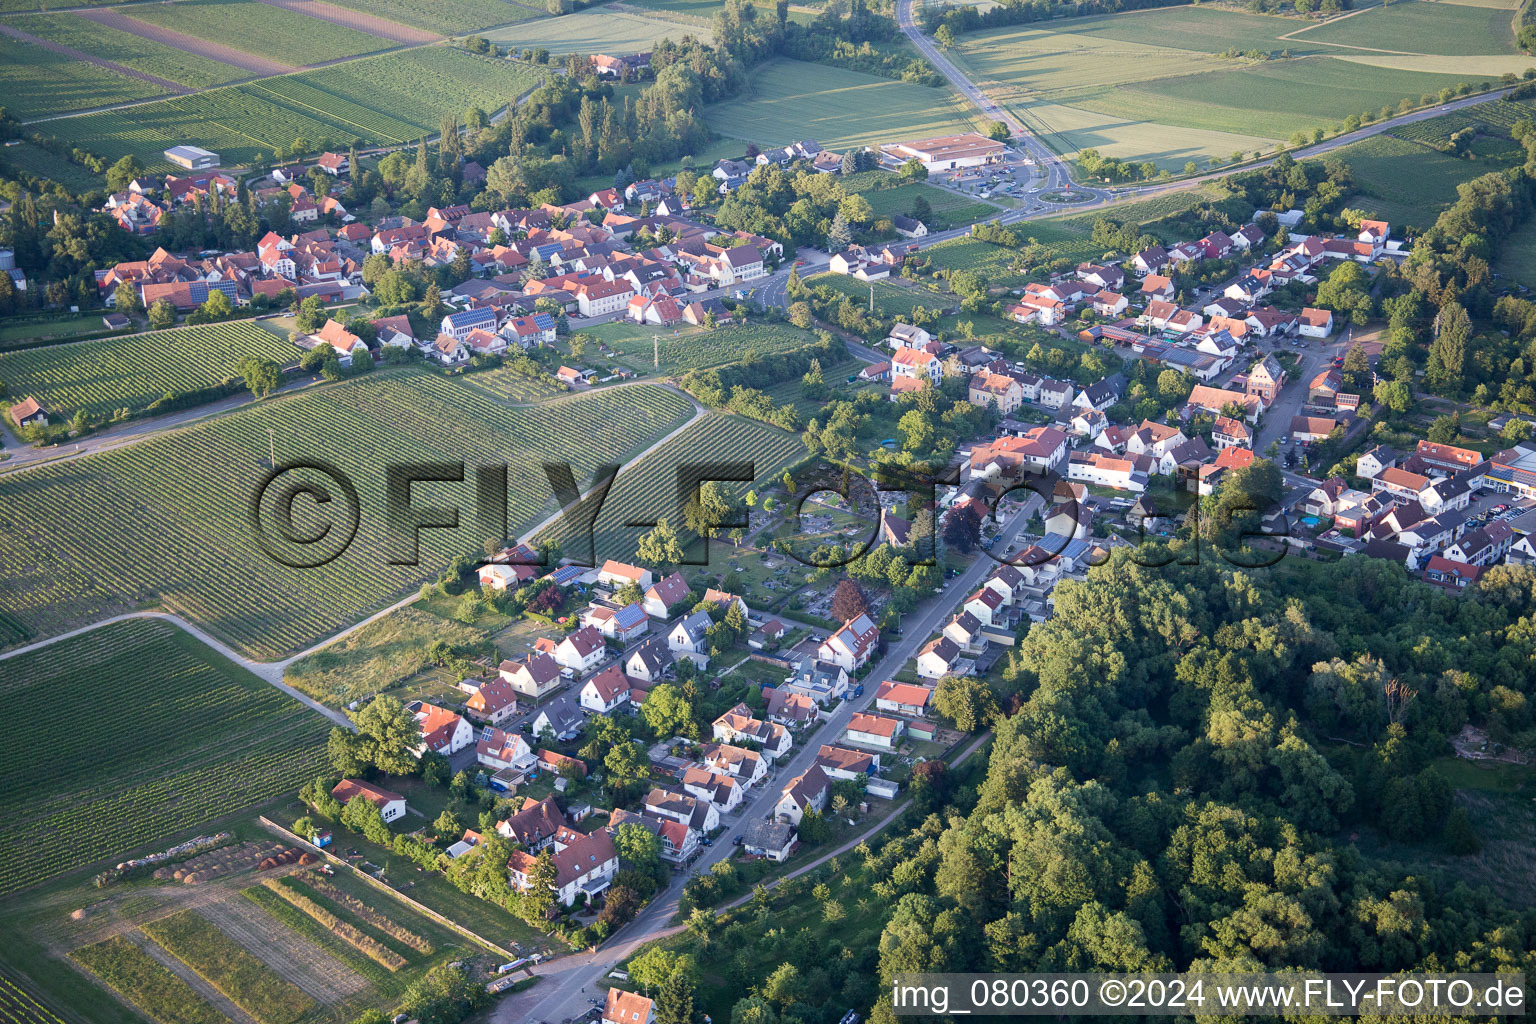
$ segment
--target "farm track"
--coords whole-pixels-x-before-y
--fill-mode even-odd
[[[231,1001],[194,971],[141,932],[134,931],[127,934],[127,938],[138,946],[150,957],[165,967],[188,985],[198,995],[235,1024],[260,1024],[255,1019]],[[134,1005],[131,999],[122,999],[129,1005]]]
[[[402,44],[425,44],[439,41],[443,36],[425,30],[416,28],[378,16],[351,10],[319,0],[259,0],[263,3]]]
[[[276,973],[322,1004],[335,1004],[370,987],[368,980],[332,957],[312,941],[275,919],[254,902],[236,894],[234,898],[210,905],[203,910],[203,916]]]
[[[143,81],[162,89],[173,95],[184,95],[194,91],[185,86],[79,50],[26,33],[7,24],[0,24],[0,32],[7,36],[78,61],[84,62],[132,79]]]
[[[174,47],[190,53],[233,66],[262,77],[286,74],[298,71],[299,67],[273,61],[234,48],[138,20],[115,10],[78,11],[80,16],[100,24]]]

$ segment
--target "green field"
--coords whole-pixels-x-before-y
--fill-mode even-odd
[[[724,10],[724,0],[630,0],[629,5],[650,10],[667,12],[675,16],[695,19],[695,24],[705,27],[710,25],[715,14]],[[816,17],[818,5],[792,4],[788,13],[788,20],[808,25]],[[752,0],[760,9],[759,16],[774,13],[775,5],[771,0]]]
[[[241,69],[71,14],[65,13],[29,16],[12,19],[8,23],[25,32],[155,76],[195,88],[206,88],[248,76]]]
[[[293,11],[252,0],[179,0],[171,4],[133,5],[124,12],[138,20],[202,38],[221,41],[242,50],[290,65],[301,66],[387,49],[396,45],[392,41]]]
[[[217,1024],[224,1018],[184,981],[152,957],[134,942],[122,936],[113,936],[105,940],[73,951],[69,958],[110,986],[126,1001],[137,1008],[152,1020],[166,1024]]]
[[[295,1024],[315,1009],[316,1002],[295,985],[281,977],[208,920],[190,909],[144,925],[144,932],[261,1024]]]
[[[457,649],[484,644],[489,638],[484,631],[446,620],[414,606],[398,610],[359,630],[339,642],[295,662],[285,670],[284,681],[312,697],[334,707],[344,706],[351,701],[392,688],[428,666],[424,649],[439,638]]]
[[[861,192],[878,216],[911,215],[915,200],[920,197],[926,201],[934,215],[925,222],[931,230],[939,230],[945,227],[969,224],[996,214],[1000,208],[991,203],[970,198],[945,189],[923,183],[910,183],[892,188],[875,189]]]
[[[518,50],[525,47],[544,48],[556,55],[606,53],[618,55],[651,50],[659,39],[691,36],[707,43],[714,41],[712,32],[708,27],[657,17],[649,17],[604,6],[534,22],[515,25],[481,34],[493,43]]]
[[[566,386],[548,377],[530,377],[517,372],[512,368],[504,366],[475,373],[465,378],[465,383],[500,399],[520,403],[534,402],[566,393]]]
[[[284,364],[296,363],[298,352],[289,342],[251,322],[235,321],[102,340],[0,353],[0,380],[5,380],[11,401],[30,395],[37,398],[55,420],[69,417],[82,408],[95,417],[107,416],[124,407],[137,411],[170,392],[186,392],[214,385],[236,376],[234,366],[243,356],[256,355]]]
[[[527,20],[541,16],[541,11],[509,0],[345,0],[341,5],[445,35],[458,35],[489,27]]]
[[[329,722],[216,654],[175,626],[152,619],[109,625],[48,647],[0,661],[0,695],[34,726],[16,733],[0,761],[0,811],[8,822],[0,846],[0,892],[11,892],[100,859],[116,857],[244,806],[270,799],[309,779],[324,766],[324,741]],[[60,708],[96,710],[58,717]]]
[[[783,323],[722,324],[713,330],[683,324],[667,328],[620,322],[578,328],[576,333],[585,334],[608,346],[610,353],[602,354],[590,345],[585,359],[599,361],[606,357],[644,372],[653,372],[653,336],[660,339],[660,373],[679,374],[689,370],[715,367],[740,360],[748,350],[763,355],[800,348],[815,342],[815,338],[808,332]]]
[[[555,504],[539,461],[569,458],[583,487],[598,462],[622,462],[688,417],[691,405],[676,393],[646,386],[611,390],[532,408],[508,408],[430,370],[381,371],[338,385],[269,399],[177,432],[116,450],[0,477],[0,532],[8,538],[0,570],[10,615],[20,627],[43,636],[132,607],[157,606],[182,615],[238,648],[267,659],[307,647],[437,573],[450,555],[478,551],[486,540],[473,512],[473,485],[418,485],[412,493],[418,506],[436,499],[464,508],[459,530],[423,530],[421,566],[390,564],[390,558],[410,558],[409,536],[390,529],[385,516],[385,468],[402,463],[465,459],[471,466],[511,463],[510,528],[514,535],[526,530]],[[344,555],[317,569],[277,565],[256,543],[250,508],[267,470],[268,447],[274,437],[279,461],[320,458],[332,462],[356,484],[361,505],[359,533]],[[318,529],[324,514],[306,498],[297,503],[296,526],[302,532]],[[324,485],[334,495],[337,535],[347,522],[336,483]],[[264,505],[266,529],[277,546],[277,511]],[[303,473],[294,471],[272,488],[269,504]]]
[[[1411,225],[1422,230],[1432,225],[1439,213],[1457,200],[1457,185],[1472,178],[1519,163],[1520,152],[1507,143],[1502,156],[1490,156],[1475,160],[1459,159],[1418,144],[1383,135],[1355,143],[1336,151],[1336,155],[1350,166],[1359,192],[1347,200],[1346,206],[1361,209],[1388,220],[1395,227]]]
[[[1411,142],[1418,142],[1437,147],[1447,144],[1456,132],[1469,127],[1477,128],[1478,133],[1508,138],[1514,125],[1522,120],[1536,120],[1536,100],[1512,101],[1499,100],[1480,103],[1439,116],[1397,126],[1391,129],[1390,135]]]
[[[437,130],[442,113],[461,114],[473,105],[492,112],[538,83],[533,71],[517,63],[477,56],[456,48],[428,46],[306,72],[125,109],[49,122],[48,130],[64,142],[85,147],[111,160],[131,153],[148,167],[167,167],[162,150],[185,142],[218,151],[228,165],[270,159],[271,151],[301,135],[315,148],[345,148],[355,139],[367,144],[397,144]]]
[[[806,284],[812,287],[828,287],[851,298],[862,307],[868,308],[871,286],[874,291],[875,310],[883,317],[907,318],[917,306],[933,310],[945,308],[956,303],[953,296],[931,292],[922,287],[910,288],[879,281],[866,282],[844,275],[827,273],[806,279]]]
[[[30,142],[7,145],[0,149],[0,167],[7,165],[19,172],[23,172],[45,178],[62,185],[73,192],[81,193],[104,188],[104,178],[85,168]]]
[[[678,467],[687,464],[745,461],[753,464],[756,486],[760,489],[774,479],[791,461],[805,452],[798,436],[735,415],[713,415],[674,438],[643,461],[620,471],[594,524],[596,557],[633,560],[637,540],[649,530],[644,527],[628,527],[624,524],[666,518],[685,535],[677,493]],[[567,547],[569,523],[556,523],[547,535]],[[726,484],[727,489],[741,496],[751,484]],[[714,545],[726,542],[722,536]]]
[[[1348,26],[1382,16],[1383,7],[1314,27],[1286,18],[1194,5],[994,29],[966,35],[949,56],[998,101],[1009,107],[1068,155],[1087,148],[1128,161],[1152,160],[1160,168],[1178,171],[1190,160],[1202,162],[1265,150],[1299,130],[1331,129],[1351,115],[1372,112],[1467,82],[1476,85],[1511,63],[1507,10],[1406,0],[1385,14],[1414,24],[1438,22],[1444,31],[1462,33],[1453,40],[1437,44],[1432,29],[1412,35],[1412,46],[1377,32],[1371,44],[1328,45],[1331,32],[1350,33]],[[1265,52],[1271,59],[1259,61],[1217,56],[1230,50]],[[1468,63],[1464,54],[1497,55]]]
[[[42,313],[22,315],[0,319],[0,351],[48,341],[61,341],[75,337],[106,332],[106,328],[99,312],[80,314],[56,313]]]
[[[1487,55],[1512,53],[1516,49],[1509,10],[1421,0],[1399,0],[1388,5],[1378,6],[1301,31],[1292,38],[1306,44],[1328,44],[1334,46],[1440,55]]]
[[[32,43],[0,35],[0,86],[5,98],[4,107],[11,116],[24,120],[62,112],[127,102],[165,95],[167,91],[154,84],[123,76],[95,65],[44,49]]]
[[[831,151],[842,152],[852,146],[930,137],[971,130],[972,124],[951,91],[916,85],[829,66],[779,59],[760,64],[751,71],[752,87],[736,98],[704,107],[704,116],[717,132],[770,147],[809,137]]]
[[[1536,287],[1536,222],[1529,220],[1515,229],[1502,243],[1493,262],[1493,271],[1528,287]]]

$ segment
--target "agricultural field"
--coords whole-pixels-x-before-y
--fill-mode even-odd
[[[931,292],[922,287],[904,287],[886,282],[864,282],[846,275],[827,273],[808,278],[805,283],[811,287],[827,287],[849,297],[863,308],[868,308],[871,288],[873,286],[875,310],[883,317],[907,318],[917,306],[934,311],[954,304],[953,296]]]
[[[76,194],[104,188],[104,177],[30,142],[20,142],[0,149],[0,166],[9,165],[14,171],[35,175],[59,183]]]
[[[1457,185],[1474,177],[1520,163],[1524,153],[1504,142],[1501,156],[1493,154],[1475,160],[1461,159],[1415,143],[1382,134],[1337,150],[1335,154],[1352,168],[1358,192],[1346,201],[1348,207],[1361,209],[1388,220],[1396,228],[1410,226],[1423,229],[1432,225],[1439,213],[1457,200]]]
[[[505,366],[478,372],[465,378],[466,384],[502,400],[518,403],[531,403],[567,393],[567,388],[562,384],[547,377],[530,377]]]
[[[805,451],[798,437],[764,424],[732,415],[711,415],[636,464],[621,469],[594,524],[596,558],[633,560],[636,542],[649,530],[644,527],[627,527],[625,523],[667,518],[687,543],[677,492],[677,468],[682,465],[707,460],[711,462],[745,461],[754,464],[755,484],[727,483],[723,486],[739,497],[754,485],[760,490]],[[569,522],[552,525],[545,535],[569,550]],[[695,544],[693,555],[702,554]]]
[[[685,23],[632,11],[623,11],[611,6],[600,6],[567,15],[514,25],[480,34],[493,43],[515,49],[527,47],[548,49],[552,54],[629,53],[651,50],[657,41],[664,38],[678,39],[690,35],[707,43],[714,41],[710,27]]]
[[[112,988],[124,1001],[137,1008],[152,1020],[176,1024],[217,1024],[223,1019],[216,1009],[180,978],[130,939],[117,935],[73,951],[70,958]]]
[[[413,605],[394,612],[346,637],[341,641],[292,663],[285,671],[284,682],[329,706],[342,707],[351,701],[388,690],[429,667],[424,650],[438,639],[457,649],[487,646],[490,638],[485,631],[444,619]]]
[[[185,910],[173,915],[144,925],[142,930],[157,943],[261,1024],[295,1024],[316,1008],[315,1000],[249,952],[237,941],[195,911]]]
[[[39,1002],[31,993],[17,985],[8,978],[0,974],[0,1017],[10,1024],[64,1024],[61,1018]]]
[[[345,148],[355,139],[367,144],[397,144],[437,130],[442,113],[461,114],[473,105],[492,112],[538,83],[527,67],[442,46],[428,46],[306,72],[135,107],[50,122],[49,130],[62,141],[91,149],[112,161],[131,152],[147,167],[167,167],[162,150],[180,143],[197,144],[221,153],[228,164],[269,160],[272,150],[302,136],[317,148]]]
[[[0,351],[16,348],[29,347],[42,343],[59,342],[87,335],[105,333],[106,329],[99,313],[70,314],[66,313],[40,313],[0,318]]]
[[[1200,4],[995,29],[965,35],[949,55],[957,64],[1067,156],[1087,147],[1123,160],[1151,160],[1161,168],[1180,172],[1187,161],[1229,160],[1234,152],[1250,154],[1286,140],[1297,130],[1331,129],[1350,115],[1377,111],[1469,80],[1473,86],[1498,71],[1468,61],[1462,54],[1507,55],[1509,14],[1495,9],[1405,0],[1389,9],[1428,8],[1461,27],[1481,26],[1476,34],[1414,52],[1381,34],[1366,48],[1331,44],[1324,34],[1379,15],[1383,7],[1315,27],[1287,19]],[[1260,62],[1217,55],[1232,49],[1261,51],[1271,58]],[[1502,33],[1490,25],[1502,17]]]
[[[642,372],[653,373],[653,337],[660,337],[660,374],[680,374],[689,370],[710,368],[737,361],[748,351],[764,355],[801,348],[816,341],[810,333],[783,323],[722,324],[713,329],[680,325],[668,328],[616,322],[576,328],[576,333],[585,334],[608,347],[609,352],[603,353],[590,345],[585,359],[599,361],[606,356]]]
[[[202,38],[227,41],[245,51],[291,65],[303,66],[386,49],[394,45],[393,41],[254,0],[179,0],[170,4],[133,5],[123,12],[137,20]]]
[[[927,202],[932,214],[925,223],[932,230],[973,223],[996,214],[1000,208],[991,203],[974,199],[926,183],[909,183],[892,188],[880,188],[861,192],[877,216],[911,215],[915,201],[920,198]]]
[[[465,507],[460,529],[422,531],[420,566],[390,563],[412,558],[409,536],[388,529],[383,466],[448,459],[491,465],[510,463],[509,529],[516,536],[553,511],[553,500],[539,460],[568,458],[583,484],[599,462],[624,462],[690,417],[692,405],[677,393],[643,385],[527,408],[506,407],[430,370],[381,370],[334,386],[280,396],[136,445],[0,477],[0,532],[9,537],[0,570],[14,627],[44,635],[135,607],[157,607],[180,614],[254,657],[273,658],[306,648],[436,574],[452,555],[481,550],[484,540],[466,485],[416,485],[417,504],[444,503]],[[344,554],[317,568],[291,568],[278,563],[259,546],[250,510],[265,476],[271,437],[281,461],[324,458],[349,475],[359,492],[358,535]],[[284,488],[309,474],[288,472],[263,507],[264,536],[293,562],[315,561],[316,551],[281,547],[275,501]],[[324,512],[307,500],[299,502],[294,525],[301,533],[318,529]],[[103,536],[103,520],[131,536]],[[343,515],[334,525],[346,526],[344,501],[328,508]],[[317,483],[337,495],[337,483],[322,477]]]
[[[0,661],[0,691],[8,705],[35,723],[57,722],[58,730],[41,725],[18,733],[0,761],[0,809],[8,823],[0,847],[0,893],[9,893],[89,863],[157,841],[237,809],[272,798],[305,782],[325,765],[324,744],[329,722],[216,654],[177,627],[159,620],[134,620],[106,626],[49,647]],[[55,708],[109,706],[112,714],[53,718]]]
[[[187,52],[164,43],[142,37],[68,13],[29,16],[11,19],[7,23],[32,35],[192,88],[207,88],[247,76],[239,68]]]
[[[724,0],[627,0],[627,6],[649,10],[666,12],[672,15],[695,19],[698,25],[707,27],[711,24],[714,15],[724,10]],[[819,11],[819,5],[792,3],[788,13],[788,20],[804,24],[812,23]],[[775,4],[770,0],[752,0],[760,9],[759,16],[775,13]]]
[[[1392,137],[1436,147],[1446,146],[1455,133],[1468,127],[1477,128],[1478,134],[1508,138],[1514,125],[1522,120],[1536,120],[1536,101],[1527,100],[1517,101],[1498,100],[1478,104],[1438,116],[1393,127],[1389,133]]]
[[[11,401],[31,395],[58,417],[67,419],[83,408],[93,417],[109,416],[122,407],[138,411],[170,392],[189,392],[234,378],[236,362],[250,354],[287,364],[297,362],[297,350],[283,338],[251,322],[233,321],[87,342],[0,353],[0,380],[5,380]]]
[[[345,0],[344,6],[445,35],[461,35],[481,29],[542,17],[542,12],[509,0]]]
[[[0,35],[0,86],[5,98],[4,106],[10,115],[22,121],[70,111],[128,102],[166,95],[167,90],[154,83],[121,75],[115,72],[7,35]]]
[[[764,63],[751,70],[752,87],[741,96],[703,108],[704,117],[716,131],[767,147],[802,139],[813,139],[836,153],[853,146],[935,136],[970,130],[973,124],[951,91],[892,80],[830,66],[780,59]]]
[[[1505,9],[1419,0],[1400,0],[1298,31],[1290,37],[1305,44],[1434,55],[1466,56],[1508,54],[1516,51],[1511,14]]]

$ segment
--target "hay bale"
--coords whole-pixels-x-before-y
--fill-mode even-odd
[[[175,880],[179,881],[183,880],[187,872],[183,868],[179,868],[172,872],[171,877]]]
[[[71,912],[69,916],[72,921],[79,921],[84,919],[86,915],[86,912],[84,908],[78,908]]]
[[[277,862],[272,858],[268,857],[260,861],[258,865],[258,870],[266,870],[277,866]]]
[[[299,858],[298,863],[301,865],[308,865],[316,863],[319,858],[311,852],[304,852]]]

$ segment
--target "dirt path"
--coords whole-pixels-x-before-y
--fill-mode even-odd
[[[55,53],[105,69],[130,78],[146,82],[175,95],[187,94],[193,90],[181,84],[136,70],[130,67],[54,42],[37,37],[6,24],[0,24],[0,33],[10,37]]]
[[[234,66],[259,76],[279,75],[295,72],[300,68],[273,61],[226,46],[132,18],[118,11],[104,10],[79,11],[79,16],[104,25],[177,48],[193,54]]]
[[[141,932],[136,932],[126,936],[147,954],[185,982],[200,996],[228,1019],[239,1024],[257,1024],[256,1020],[231,1001],[196,973]],[[123,1002],[133,1005],[132,1000],[124,998]]]
[[[264,962],[275,972],[297,986],[319,1002],[333,1005],[370,987],[367,980],[335,959],[314,943],[272,917],[263,909],[243,896],[208,906],[202,914],[236,942]]]
[[[264,3],[403,44],[418,44],[435,42],[444,37],[434,33],[402,24],[385,18],[343,8],[320,0],[260,0]]]

